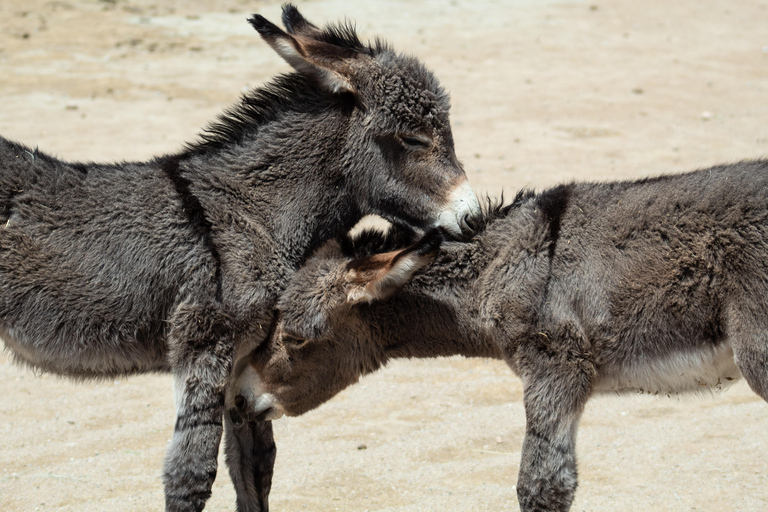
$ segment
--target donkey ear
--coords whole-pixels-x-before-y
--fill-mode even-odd
[[[301,35],[316,38],[322,34],[322,32],[318,27],[311,23],[303,17],[295,6],[291,4],[287,4],[283,6],[282,21],[288,33],[292,35]]]
[[[332,92],[356,92],[352,79],[352,62],[358,54],[353,50],[327,43],[314,38],[321,31],[302,17],[294,7],[288,5],[283,13],[289,33],[285,32],[262,16],[256,15],[248,20],[270,46],[287,62],[300,73],[314,77],[323,87]]]
[[[432,261],[437,254],[443,239],[443,233],[438,230],[431,230],[417,243],[403,250],[380,254],[348,262],[346,280],[348,284],[347,295],[347,303],[354,304],[386,299],[407,283],[417,271]]]

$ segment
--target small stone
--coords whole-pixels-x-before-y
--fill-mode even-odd
[[[498,444],[502,444],[503,442],[503,440],[501,436],[497,436],[499,437],[496,437],[496,443]]]
[[[701,119],[706,121],[711,119],[713,116],[713,114],[709,111],[705,111],[700,114]]]
[[[357,446],[358,451],[359,450],[365,450],[367,449],[367,445],[365,444],[361,444]]]

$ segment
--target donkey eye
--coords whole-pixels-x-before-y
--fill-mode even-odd
[[[432,138],[424,135],[412,133],[398,133],[397,137],[403,145],[410,149],[423,150],[431,148],[433,144]]]
[[[293,348],[300,348],[308,343],[307,339],[291,336],[283,335],[282,340],[283,344],[288,347]]]

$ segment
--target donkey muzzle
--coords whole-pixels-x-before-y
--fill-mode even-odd
[[[469,240],[476,232],[482,212],[479,202],[474,192],[466,179],[465,179],[454,188],[450,194],[445,210],[440,213],[434,226],[443,228],[451,237],[463,241]]]
[[[242,373],[238,379],[236,385],[237,393],[229,410],[230,419],[235,426],[240,426],[246,422],[274,420],[283,417],[284,409],[278,404],[275,396],[266,392],[260,378],[254,368],[250,364]]]

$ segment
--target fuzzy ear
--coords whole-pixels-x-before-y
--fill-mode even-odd
[[[370,303],[377,300],[382,300],[390,296],[407,283],[417,271],[432,261],[437,254],[444,236],[440,230],[435,229],[430,231],[417,243],[403,250],[380,254],[354,260],[348,263],[346,279],[348,284],[347,295],[347,302],[353,304],[364,302]]]
[[[288,33],[294,35],[302,35],[316,38],[322,34],[322,32],[318,27],[311,23],[303,17],[295,6],[291,4],[287,4],[283,6],[282,21]]]
[[[322,32],[315,26],[305,20],[292,5],[284,6],[283,19],[289,32],[284,31],[261,16],[256,14],[248,20],[270,46],[287,62],[300,73],[314,77],[323,87],[332,92],[356,92],[352,79],[352,66],[358,55],[354,50],[332,44],[316,39]]]

